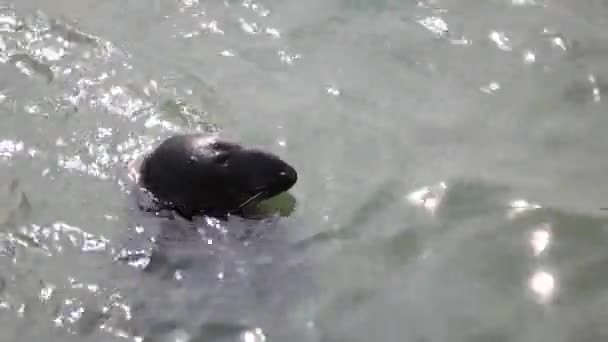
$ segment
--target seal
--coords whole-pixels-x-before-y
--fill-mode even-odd
[[[199,214],[221,218],[230,215],[243,215],[243,209],[287,191],[296,183],[298,176],[294,168],[274,154],[254,148],[246,148],[238,143],[202,134],[183,134],[173,136],[165,140],[149,154],[140,161],[129,165],[130,176],[140,186],[153,196],[154,202],[162,207],[174,210],[188,220],[192,220],[195,215]]]

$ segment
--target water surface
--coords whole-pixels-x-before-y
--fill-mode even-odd
[[[469,0],[465,1],[224,1],[170,0],[51,1],[20,0],[0,4],[0,191],[4,191],[0,215],[0,326],[3,341],[99,341],[264,341],[599,341],[608,337],[605,327],[608,277],[604,274],[608,236],[605,181],[607,54],[608,7],[604,1]],[[130,200],[126,164],[175,132],[196,131],[217,132],[277,153],[299,170],[299,181],[291,193],[297,201],[292,215],[259,222],[198,220],[193,227],[140,214]],[[251,228],[257,233],[247,241],[230,234]],[[155,267],[141,270],[151,252]]]

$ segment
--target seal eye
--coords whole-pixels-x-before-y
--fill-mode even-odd
[[[219,141],[214,141],[210,146],[215,150],[224,152],[228,151],[232,151],[241,150],[242,148],[241,146],[235,143],[227,142],[228,141],[223,141],[217,140]]]

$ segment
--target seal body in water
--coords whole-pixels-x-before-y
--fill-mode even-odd
[[[243,147],[237,143],[202,134],[183,134],[172,136],[164,141],[140,162],[131,164],[130,169],[137,183],[152,195],[156,203],[163,207],[175,210],[183,217],[191,220],[194,215],[200,214],[218,217],[224,217],[230,214],[241,215],[245,207],[277,195],[290,189],[297,182],[297,173],[294,168],[274,154],[257,149]]]
[[[150,205],[152,210],[171,209],[190,220],[160,220],[150,215],[136,216],[137,224],[146,228],[127,239],[117,258],[137,267],[143,266],[144,272],[175,283],[181,296],[150,295],[150,289],[158,289],[165,293],[173,291],[173,287],[144,286],[145,291],[136,290],[130,299],[144,304],[135,316],[134,325],[142,336],[158,337],[160,327],[164,336],[173,336],[174,332],[187,331],[195,340],[240,339],[241,327],[233,325],[254,317],[258,326],[271,331],[279,321],[277,331],[286,331],[287,322],[276,318],[289,318],[292,311],[309,292],[313,285],[307,266],[299,253],[294,253],[281,220],[250,220],[240,213],[248,207],[266,199],[275,198],[255,207],[260,207],[286,195],[288,190],[296,183],[298,176],[294,168],[273,154],[207,135],[190,134],[170,137],[145,156],[129,164],[129,176],[138,185],[134,191],[145,203],[139,202],[140,208]],[[212,216],[220,219],[196,218],[197,214]],[[168,322],[165,310],[176,313]]]

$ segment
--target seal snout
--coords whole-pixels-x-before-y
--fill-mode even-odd
[[[263,191],[265,193],[264,198],[270,198],[288,190],[294,186],[298,179],[297,171],[290,165],[275,155],[268,153],[261,153],[258,160],[256,160],[256,165],[261,169],[255,173],[254,180],[257,190]],[[249,168],[253,168],[251,164]]]
[[[281,185],[281,187],[285,189],[284,191],[289,189],[294,186],[297,181],[298,177],[297,173],[294,168],[286,164],[285,169],[280,172],[279,173],[278,177],[278,181]]]

